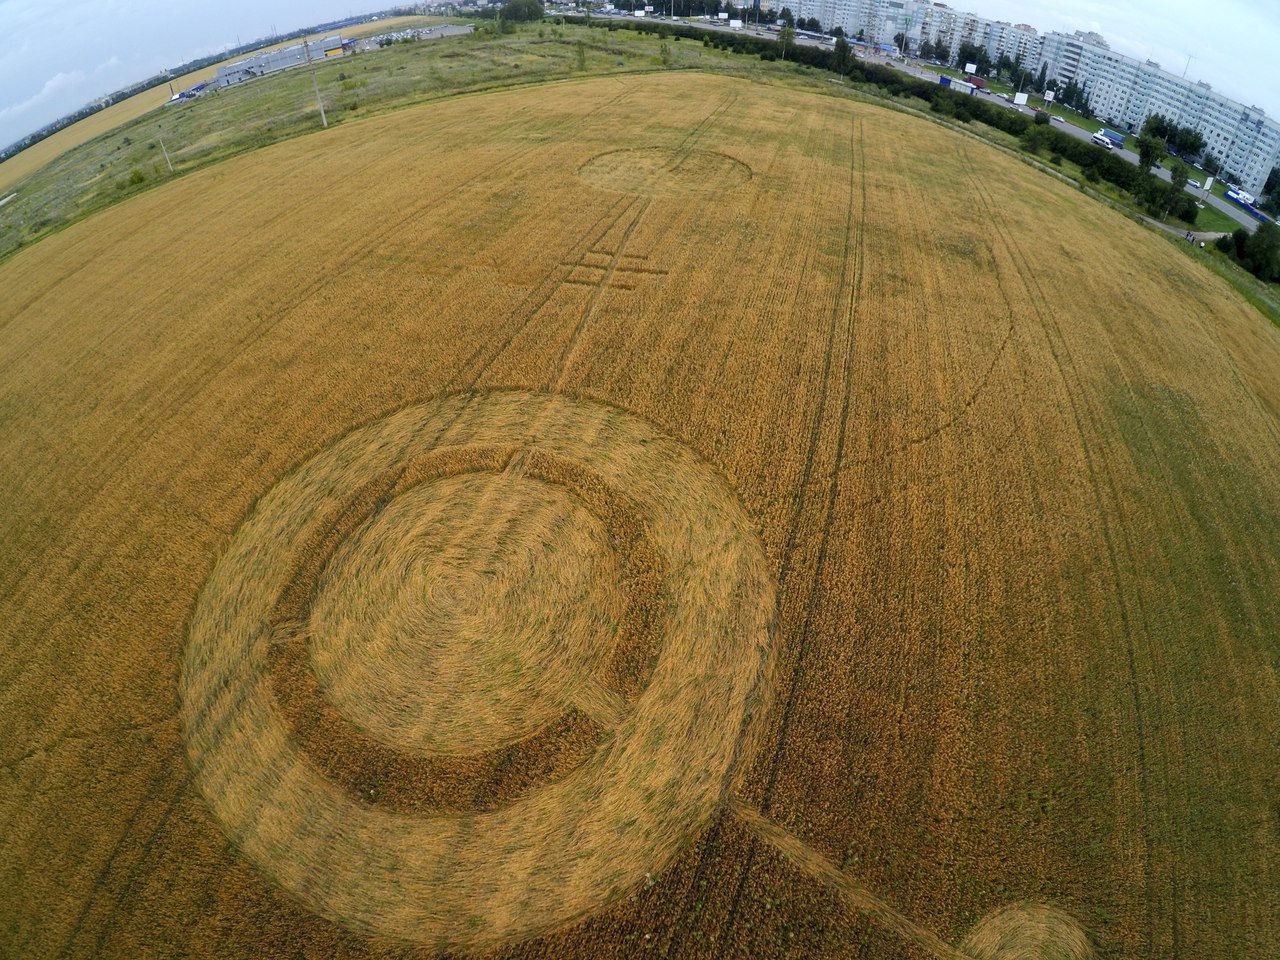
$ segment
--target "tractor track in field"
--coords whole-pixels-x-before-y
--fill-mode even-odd
[[[1097,465],[1085,432],[1084,417],[1076,397],[1076,387],[1085,382],[1067,348],[1061,328],[1035,276],[1034,266],[1011,234],[1008,225],[985,188],[975,182],[977,192],[1011,259],[1020,266],[1019,277],[1035,312],[1070,408],[1075,430],[1096,504],[1100,530],[1108,557],[1108,566],[1124,637],[1128,683],[1134,717],[1137,775],[1142,807],[1146,917],[1146,941],[1149,957],[1156,951],[1155,928],[1155,898],[1151,863],[1153,852],[1148,776],[1147,721],[1140,691],[1135,638],[1136,621],[1130,610],[1121,574],[1118,550],[1102,491],[1102,469]],[[1112,474],[1107,470],[1106,482],[1113,504],[1121,503]],[[1074,382],[1067,377],[1066,365],[1070,365],[1075,375]],[[1127,551],[1132,557],[1132,549],[1126,540]]]
[[[823,529],[797,645],[796,662],[787,686],[779,729],[762,796],[761,813],[767,816],[780,772],[788,728],[803,677],[803,668],[819,586],[825,562],[839,485],[839,463],[842,456],[852,382],[853,360],[853,326],[858,305],[865,257],[865,238],[868,212],[866,156],[861,120],[854,119],[849,174],[849,192],[838,301],[833,307],[831,328],[824,364],[819,409],[810,438],[795,511],[778,581],[781,596],[786,587],[803,505],[803,491],[807,489],[821,426],[825,417],[829,378],[836,333],[842,319],[849,332],[845,361],[844,392],[837,431],[834,468],[831,476]],[[732,931],[738,913],[746,881],[754,862],[755,850],[753,845],[739,874],[724,928],[726,932]],[[855,260],[853,280],[846,291],[847,274],[851,253]],[[859,202],[856,246],[854,240],[855,200]]]

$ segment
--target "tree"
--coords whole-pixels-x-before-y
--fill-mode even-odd
[[[997,78],[1007,75],[1011,75],[1015,67],[1015,62],[1006,53],[1001,53],[998,57],[995,64],[995,70]]]
[[[779,35],[778,42],[781,53],[781,57],[785,61],[787,51],[794,46],[796,33],[792,26],[787,26],[782,28]],[[788,12],[784,8],[784,13]]]
[[[1202,168],[1211,176],[1216,176],[1221,170],[1221,164],[1212,153],[1206,153],[1201,161]]]
[[[865,32],[863,29],[859,29],[855,39],[859,42],[865,42]]]
[[[1158,113],[1153,113],[1146,118],[1141,129],[1141,134],[1145,136],[1157,137],[1166,142],[1170,140],[1171,124],[1164,116]]]
[[[1272,168],[1265,182],[1263,190],[1263,194],[1274,194],[1280,191],[1280,166]]]
[[[949,63],[951,59],[950,52],[950,46],[945,40],[936,40],[934,46],[934,54],[936,59],[944,63]]]
[[[1188,165],[1180,159],[1175,159],[1170,166],[1171,183],[1176,191],[1182,191],[1188,181],[1190,173],[1190,169]]]
[[[1145,172],[1149,172],[1165,154],[1165,146],[1162,140],[1145,132],[1138,140],[1139,168]]]
[[[1043,93],[1048,83],[1047,74],[1047,61],[1041,64],[1041,68],[1038,76],[1033,85],[1033,89],[1039,93]]]
[[[906,38],[906,34],[900,31],[894,35],[893,40],[894,46],[900,49],[903,49]]]
[[[845,37],[841,35],[836,38],[833,53],[833,65],[835,72],[843,76],[847,74],[852,63],[851,48]]]
[[[919,51],[919,56],[923,59],[930,60],[934,58],[934,47],[932,41],[926,39],[920,44]]]
[[[1245,267],[1256,276],[1267,282],[1280,281],[1280,227],[1270,223],[1264,223],[1246,240],[1242,260]]]
[[[830,30],[830,35],[837,38],[845,38],[846,34],[844,30],[840,25],[836,25]]]
[[[821,32],[821,22],[815,17],[809,17],[804,23],[805,28],[812,32],[819,33]]]
[[[785,27],[794,31],[795,23],[795,19],[794,15],[789,7],[783,7],[778,19],[781,19],[784,23]]]
[[[543,5],[541,0],[505,0],[500,11],[501,20],[513,22],[522,22],[533,21],[541,19],[544,13]]]
[[[1193,158],[1202,152],[1206,145],[1205,139],[1201,133],[1189,127],[1178,127],[1174,139],[1175,150],[1184,157]]]
[[[980,75],[986,75],[990,73],[992,64],[989,56],[985,48],[971,42],[965,42],[960,45],[957,56],[958,63],[963,64],[974,63],[976,68],[975,72]]]

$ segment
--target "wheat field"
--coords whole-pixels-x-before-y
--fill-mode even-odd
[[[279,143],[152,189],[19,251],[0,270],[0,954],[27,957],[824,957],[1001,959],[1274,956],[1280,933],[1280,331],[1168,241],[966,134],[881,106],[737,79],[690,73],[593,79],[458,97]]]

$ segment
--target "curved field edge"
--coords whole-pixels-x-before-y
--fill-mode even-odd
[[[12,499],[3,534],[4,673],[15,732],[4,864],[15,940],[50,935],[71,954],[141,955],[188,917],[211,943],[271,946],[342,938],[243,867],[173,760],[173,668],[193,594],[256,497],[350,426],[439,391],[512,386],[597,397],[639,413],[719,465],[759,523],[781,590],[779,698],[743,796],[927,927],[953,940],[1009,901],[1051,902],[1094,932],[1105,958],[1163,950],[1229,955],[1276,943],[1274,838],[1258,829],[1275,794],[1273,624],[1276,620],[1278,336],[1216,280],[1096,203],[947,131],[883,109],[714,77],[652,76],[488,94],[277,145],[143,195],[34,247],[5,269],[3,481]],[[733,956],[832,951],[884,957],[896,949],[727,823],[607,915],[522,949],[520,956],[601,956],[650,933],[672,956],[696,956],[706,942]],[[753,164],[749,184],[719,199],[587,189],[576,174],[593,155],[654,144],[722,153]],[[200,260],[164,258],[193,233],[207,241]]]
[[[405,47],[398,46],[318,66],[331,126],[465,94],[602,74],[621,75],[674,69],[711,71],[884,105],[976,137],[1138,221],[1149,222],[1144,215],[1020,150],[1015,139],[978,123],[962,124],[916,108],[914,97],[885,97],[870,85],[836,86],[824,71],[705,49],[694,41],[669,42],[628,30],[612,31],[547,23],[537,28],[520,28],[515,35],[434,40]],[[121,200],[222,160],[318,130],[312,87],[304,71],[292,71],[228,92],[234,105],[213,117],[209,98],[179,108],[195,112],[190,116],[174,114],[179,129],[163,130],[159,114],[129,122],[116,121],[89,141],[50,160],[28,177],[27,188],[0,213],[0,263],[24,247]],[[1212,250],[1202,253],[1186,250],[1224,278],[1274,323],[1280,324],[1280,304],[1275,291]],[[375,72],[393,75],[412,67],[421,82],[370,94],[365,75],[376,62]],[[163,136],[176,173],[169,176],[156,147]],[[69,131],[92,123],[95,118],[143,98],[153,89],[76,124]],[[459,65],[459,49],[466,49],[467,69],[458,77],[440,64]],[[0,166],[0,170],[39,148],[38,144]],[[197,116],[203,121],[184,133],[182,124]],[[576,43],[582,43],[585,62],[579,62]],[[524,53],[537,50],[533,61]],[[196,73],[181,80],[195,82]],[[144,179],[134,183],[136,170]]]

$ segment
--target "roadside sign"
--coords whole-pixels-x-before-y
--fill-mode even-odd
[[[1051,103],[1055,101],[1056,96],[1055,91],[1051,90],[1045,90],[1043,96],[1044,101],[1047,103]]]
[[[965,63],[965,73],[971,75],[975,74],[977,70],[977,63]]]

